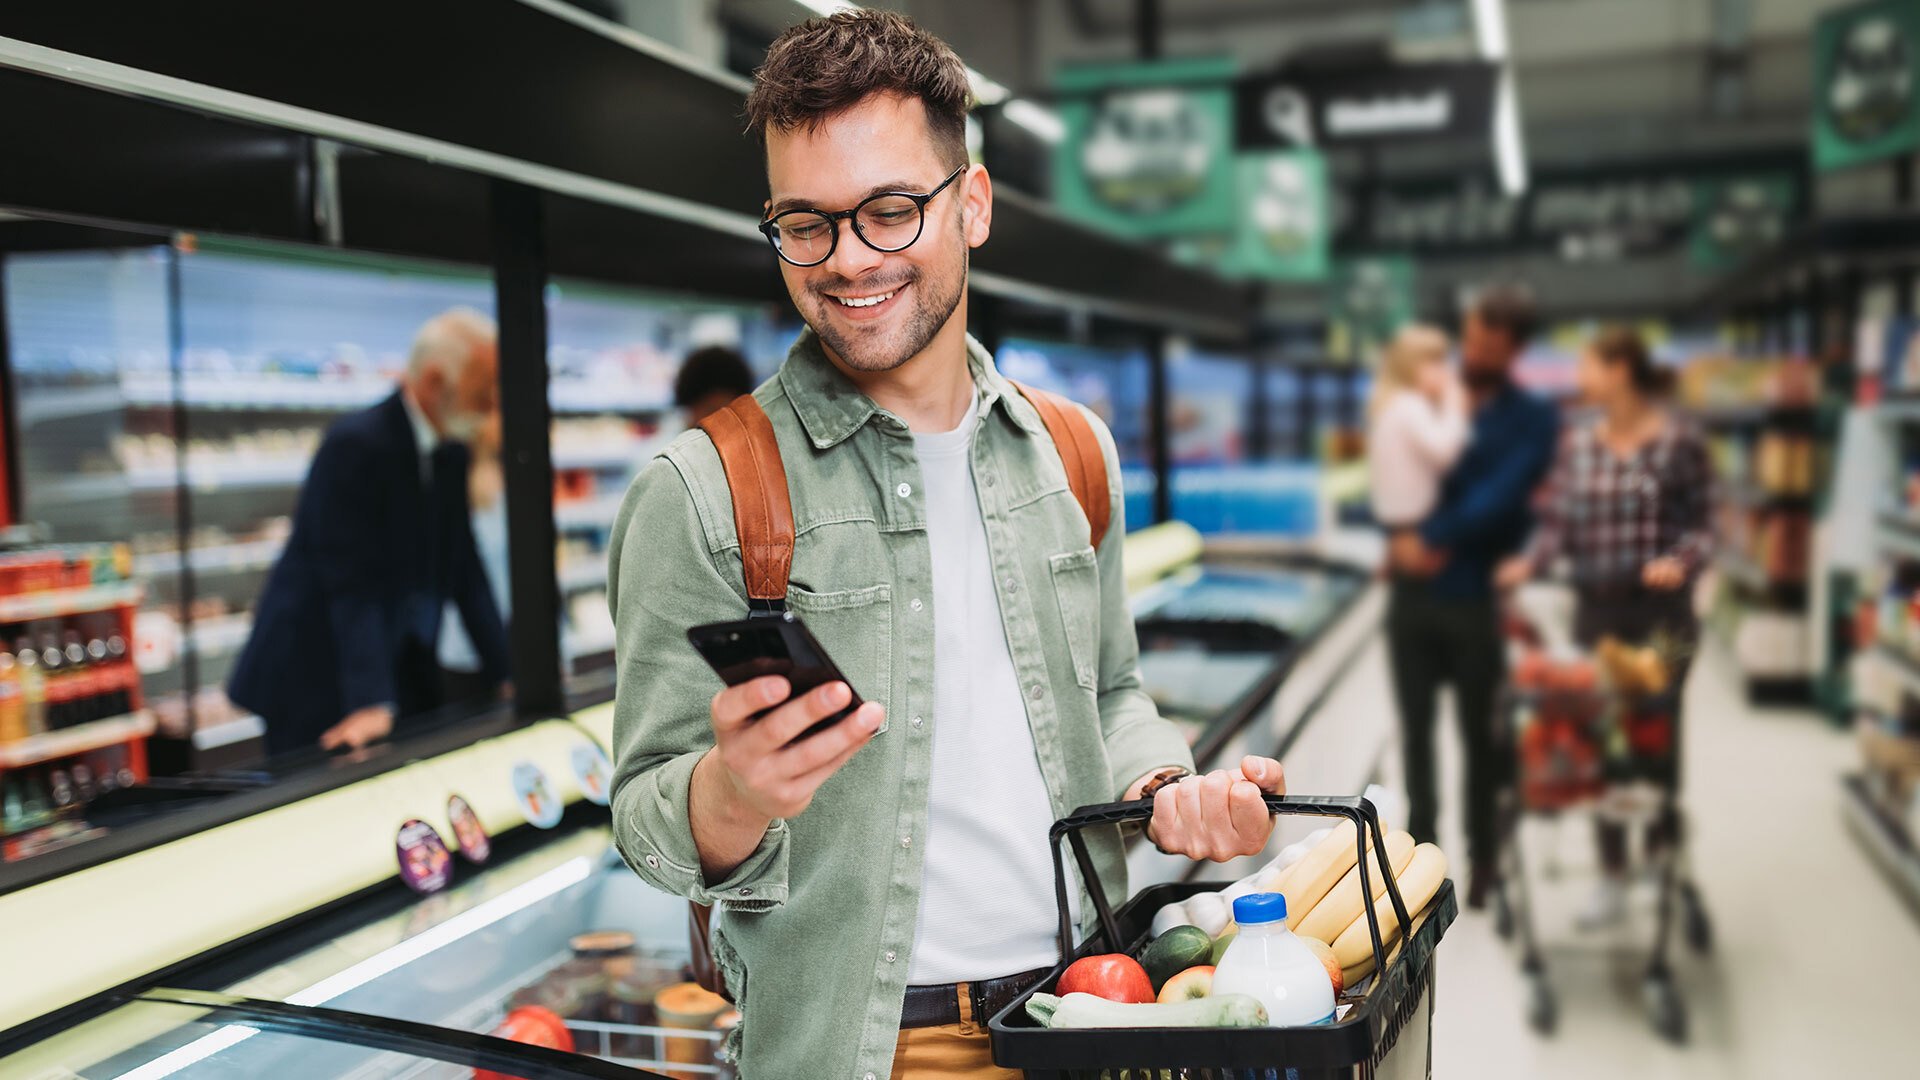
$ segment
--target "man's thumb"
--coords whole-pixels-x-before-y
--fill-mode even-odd
[[[1242,774],[1261,788],[1264,792],[1277,793],[1284,790],[1284,774],[1279,763],[1271,759],[1249,755],[1242,760]]]

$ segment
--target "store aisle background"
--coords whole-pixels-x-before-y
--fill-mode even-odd
[[[1602,932],[1582,932],[1574,923],[1596,880],[1590,818],[1529,819],[1523,837],[1537,911],[1536,928],[1561,1007],[1555,1035],[1537,1036],[1525,1021],[1526,995],[1516,948],[1496,936],[1491,912],[1462,912],[1440,948],[1433,1058],[1435,1080],[1669,1080],[1743,1080],[1814,1076],[1886,1077],[1915,1047],[1913,1008],[1920,999],[1920,926],[1850,834],[1843,819],[1837,779],[1859,765],[1853,738],[1808,709],[1753,709],[1745,700],[1737,666],[1710,634],[1687,690],[1685,799],[1692,817],[1694,871],[1714,924],[1714,951],[1697,957],[1676,937],[1673,962],[1690,1010],[1690,1042],[1674,1047],[1655,1034],[1642,1006],[1641,983],[1654,926],[1653,888],[1636,887],[1627,924]],[[1442,839],[1457,886],[1466,886],[1465,843],[1457,805],[1461,765],[1450,702],[1442,712]],[[1384,645],[1375,643],[1357,667],[1339,707],[1392,710]],[[1385,782],[1401,787],[1398,746],[1382,760]],[[1313,790],[1312,776],[1296,768],[1289,778],[1301,792]],[[1547,881],[1546,866],[1557,859],[1560,874]]]

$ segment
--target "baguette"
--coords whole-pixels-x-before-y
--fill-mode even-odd
[[[1362,912],[1364,903],[1360,878],[1360,866],[1356,863],[1329,893],[1298,919],[1288,919],[1296,934],[1329,942],[1336,939]],[[1377,852],[1370,846],[1368,851],[1370,899],[1378,899],[1385,893],[1388,873],[1397,879],[1411,861],[1416,845],[1411,835],[1402,830],[1387,835],[1386,842],[1390,870],[1382,871]]]
[[[1289,870],[1279,890],[1285,896],[1289,926],[1295,926],[1357,863],[1356,828],[1352,821],[1344,821]]]
[[[1434,844],[1424,843],[1417,846],[1410,861],[1396,879],[1402,899],[1410,918],[1418,916],[1439,890],[1446,877],[1447,864],[1445,854]],[[1366,915],[1364,910],[1338,937],[1333,946],[1336,959],[1344,969],[1356,967],[1363,959],[1372,959],[1372,948]],[[1374,911],[1379,923],[1383,946],[1391,946],[1400,928],[1390,898],[1384,892],[1374,904]]]

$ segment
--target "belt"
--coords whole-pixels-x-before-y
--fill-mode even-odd
[[[1026,972],[1001,978],[971,982],[923,986],[909,986],[906,990],[900,1026],[904,1029],[942,1026],[961,1023],[959,992],[964,985],[969,993],[973,1022],[984,1028],[992,1016],[1008,1005],[1027,988],[1039,982],[1052,969],[1039,968]]]

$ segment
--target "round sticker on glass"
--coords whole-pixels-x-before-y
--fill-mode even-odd
[[[448,807],[448,816],[454,832],[459,853],[476,865],[484,864],[490,856],[490,839],[484,826],[465,799],[457,794],[449,796]]]
[[[527,821],[541,829],[553,828],[560,822],[563,807],[545,773],[536,764],[521,760],[512,767],[512,781],[516,797]]]
[[[583,743],[574,746],[571,751],[570,760],[576,779],[585,798],[598,805],[605,806],[610,802],[610,790],[611,766],[605,754],[597,744]]]
[[[423,895],[437,892],[447,887],[452,877],[452,857],[442,838],[432,825],[418,819],[408,819],[399,829],[396,842],[397,858],[402,879],[411,889]]]

